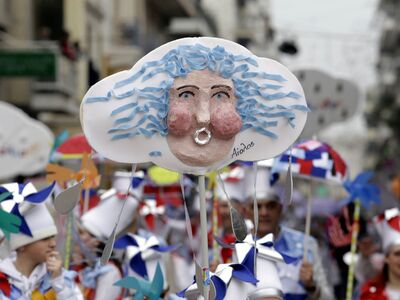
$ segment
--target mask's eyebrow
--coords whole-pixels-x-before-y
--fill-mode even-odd
[[[178,87],[177,90],[179,90],[185,88],[190,88],[188,87],[193,88],[194,88],[198,90],[199,90],[199,87],[198,87],[194,85],[183,85],[185,86]]]
[[[225,88],[229,90],[233,90],[232,89],[230,86],[226,85],[215,85],[211,87],[211,89],[220,88]]]

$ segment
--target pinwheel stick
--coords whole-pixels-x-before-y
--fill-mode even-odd
[[[218,243],[217,240],[213,237],[218,236],[218,223],[219,215],[218,204],[218,200],[216,196],[216,191],[214,191],[213,203],[212,218],[212,230],[213,236],[212,234],[213,250],[213,257],[214,263],[216,262],[220,263],[219,262]],[[216,187],[213,188],[216,190]]]
[[[350,263],[348,273],[347,283],[346,294],[346,300],[350,300],[352,299],[354,279],[355,259],[356,250],[357,246],[357,240],[359,232],[359,227],[360,211],[361,201],[357,198],[354,203],[355,205],[353,217],[352,231],[351,244],[351,250]]]
[[[66,234],[64,248],[65,246],[64,266],[65,269],[68,270],[70,265],[71,254],[72,246],[72,228],[74,217],[73,213],[72,211],[68,213],[67,217]]]
[[[311,179],[308,186],[309,186],[307,198],[307,204],[306,217],[305,228],[304,247],[303,257],[306,261],[308,256],[308,254],[307,256],[309,243],[308,241],[310,236],[311,219],[312,209],[312,200],[313,184]]]
[[[206,203],[205,190],[205,176],[200,174],[198,183],[199,185],[200,207],[200,215],[201,237],[201,245],[202,267],[203,291],[203,296],[205,300],[209,299],[210,284],[209,283],[210,280],[209,275],[208,247],[207,219]]]
[[[89,210],[89,206],[90,192],[90,188],[86,188],[88,189],[85,189],[84,196],[83,214],[87,212]]]

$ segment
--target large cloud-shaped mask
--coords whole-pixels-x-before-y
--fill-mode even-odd
[[[89,89],[83,100],[81,107],[81,121],[84,132],[89,142],[95,150],[114,161],[129,163],[152,162],[165,168],[184,173],[203,174],[220,168],[236,160],[247,160],[252,161],[271,158],[286,150],[300,134],[306,121],[308,109],[301,85],[292,73],[278,62],[265,58],[258,58],[241,45],[224,39],[202,37],[179,39],[163,45],[149,53],[136,63],[132,69],[114,74],[102,80]]]

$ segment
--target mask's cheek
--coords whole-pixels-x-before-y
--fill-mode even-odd
[[[191,127],[192,121],[192,114],[189,107],[181,106],[172,106],[168,114],[167,121],[168,133],[177,136],[183,136],[187,134]]]
[[[230,105],[224,105],[214,110],[211,116],[211,124],[212,128],[213,136],[222,139],[230,139],[236,135],[240,130],[242,126],[242,121],[234,106]]]

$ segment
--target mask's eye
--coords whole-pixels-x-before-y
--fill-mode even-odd
[[[223,91],[220,91],[214,94],[213,95],[212,97],[218,100],[229,99],[230,97],[230,96],[227,92]]]
[[[194,93],[190,91],[183,91],[185,92],[181,92],[179,95],[179,98],[187,100],[192,99],[190,98],[194,97]]]

